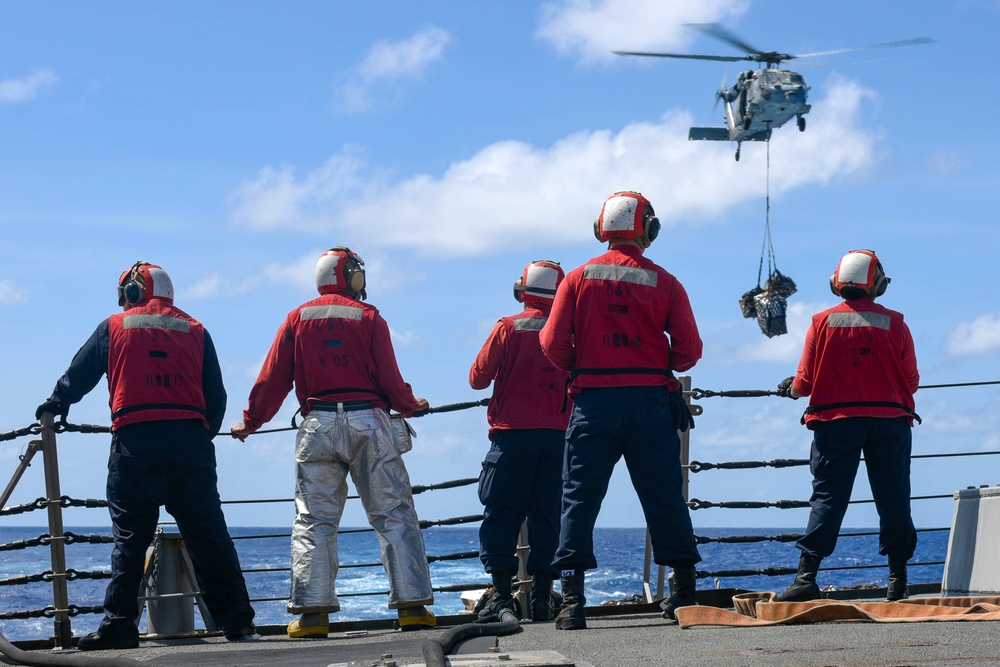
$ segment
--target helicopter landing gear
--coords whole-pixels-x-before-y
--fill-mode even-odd
[[[740,157],[740,153],[741,145],[742,144],[738,143],[737,148],[735,155],[735,161],[739,162]]]
[[[806,127],[806,118],[801,115],[797,117],[797,126],[800,132],[804,132]]]

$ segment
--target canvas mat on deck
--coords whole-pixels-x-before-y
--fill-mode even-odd
[[[779,602],[771,591],[734,595],[734,611],[708,606],[693,606],[678,608],[675,613],[680,627],[684,628],[703,625],[748,627],[845,621],[890,622],[967,621],[1000,620],[1000,596],[916,598],[893,602],[855,602],[835,600],[817,600],[805,602]]]

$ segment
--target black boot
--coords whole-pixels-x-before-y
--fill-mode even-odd
[[[778,601],[806,601],[820,598],[821,594],[815,579],[822,559],[818,557],[802,553],[795,578],[791,585],[776,597]]]
[[[889,571],[887,591],[887,601],[892,602],[908,598],[907,583],[908,585],[907,566],[907,562],[905,559],[889,556]]]
[[[511,572],[493,572],[492,576],[494,592],[479,614],[475,622],[482,623],[500,621],[502,615],[511,614],[520,620],[520,608],[512,594],[512,580],[515,574]]]
[[[560,630],[574,630],[586,628],[584,584],[585,577],[583,571],[571,576],[561,578],[561,583],[563,602],[560,612],[556,619],[556,628]]]
[[[543,622],[552,621],[554,616],[552,600],[552,589],[553,579],[544,576],[535,575],[532,582],[530,596],[530,616],[532,621],[539,622]]]
[[[697,604],[695,594],[697,573],[694,566],[673,568],[674,589],[669,598],[661,603],[662,617],[675,620],[675,610],[681,607],[695,605]]]

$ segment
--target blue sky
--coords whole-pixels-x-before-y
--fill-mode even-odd
[[[407,2],[279,4],[241,1],[204,3],[6,3],[0,27],[0,319],[0,432],[24,427],[94,326],[115,309],[115,280],[137,258],[159,263],[172,275],[179,306],[205,322],[216,341],[230,398],[227,425],[237,421],[277,326],[288,311],[314,295],[314,262],[325,248],[348,244],[368,263],[369,297],[389,322],[403,375],[433,406],[484,398],[467,386],[468,368],[497,318],[517,311],[510,287],[528,261],[547,257],[572,268],[601,252],[590,226],[605,197],[623,188],[649,196],[665,228],[647,254],[686,284],[705,342],[705,356],[691,373],[695,388],[770,389],[795,369],[810,314],[835,304],[826,283],[843,253],[858,246],[876,249],[893,281],[881,303],[905,313],[915,339],[922,384],[1000,380],[1000,309],[993,293],[1000,242],[994,197],[1000,182],[992,114],[1000,2],[984,1],[861,2],[593,0],[522,3]],[[807,131],[781,127],[771,141],[771,230],[778,267],[800,286],[789,301],[788,334],[770,340],[741,315],[736,300],[756,283],[765,219],[765,145],[745,144],[738,164],[729,143],[687,142],[688,126],[722,124],[712,98],[723,77],[733,82],[740,64],[616,57],[611,49],[737,54],[682,24],[720,21],[758,49],[802,53],[927,36],[934,44],[828,56],[820,66],[796,67],[811,86]],[[797,421],[806,401],[710,398],[692,436],[692,459],[708,462],[807,457],[810,437]],[[1000,387],[919,391],[914,453],[1000,450]],[[406,461],[416,485],[477,476],[487,445],[484,408],[413,420],[419,435]],[[217,441],[221,493],[228,499],[290,497],[293,491],[292,432]],[[693,474],[691,496],[711,501],[805,499],[810,491],[807,470],[798,469]],[[102,497],[108,438],[67,434],[59,438],[63,492],[76,497]],[[914,493],[927,496],[1000,481],[995,457],[915,460]],[[695,526],[803,526],[805,511],[695,511]],[[598,525],[642,526],[638,502],[620,465]],[[425,520],[479,512],[473,487],[418,496],[418,511]],[[292,506],[227,507],[232,524],[290,525]],[[72,422],[107,424],[107,391],[103,384],[70,412]],[[947,500],[914,502],[915,520],[921,526],[949,526],[953,504]],[[41,466],[29,470],[11,503],[28,502],[42,494]],[[0,469],[14,470],[23,440],[0,444]],[[847,525],[874,525],[870,505],[850,511]],[[291,398],[268,428],[285,427],[296,406]],[[100,523],[106,519],[73,511],[68,524]],[[364,524],[359,508],[351,507],[344,524]],[[862,474],[854,497],[871,497]],[[34,525],[45,519],[23,514],[13,520]]]

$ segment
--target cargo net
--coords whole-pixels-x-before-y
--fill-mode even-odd
[[[797,288],[793,280],[780,272],[777,268],[769,225],[769,194],[767,200],[767,217],[756,286],[742,295],[738,301],[744,318],[755,318],[763,334],[770,338],[787,333],[786,315],[787,311],[787,298],[796,292]],[[765,255],[767,260],[768,270],[768,277],[762,288],[761,284]]]
[[[739,300],[740,308],[745,318],[755,318],[762,332],[769,338],[787,333],[786,315],[787,307],[787,298],[797,291],[794,281],[774,268],[762,289],[758,279],[758,285],[745,293]]]

